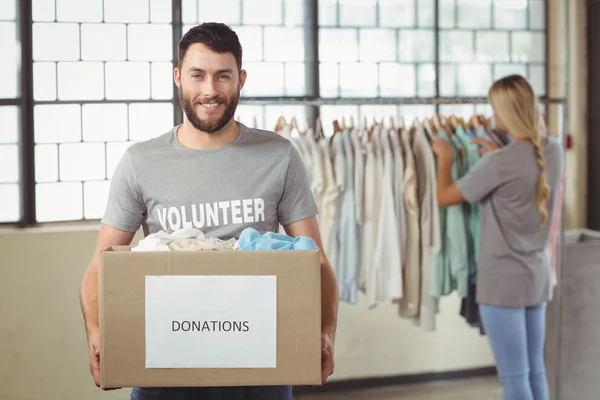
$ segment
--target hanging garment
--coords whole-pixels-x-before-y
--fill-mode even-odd
[[[392,148],[394,160],[393,179],[394,184],[393,186],[395,211],[397,222],[397,226],[400,243],[399,244],[401,260],[401,265],[403,265],[405,256],[406,246],[406,223],[405,210],[403,196],[404,167],[403,152],[400,140],[400,135],[399,131],[395,129],[391,129],[389,132],[390,141]]]
[[[325,139],[321,139],[317,142],[320,149],[320,153],[323,167],[323,194],[321,199],[320,210],[320,220],[319,225],[321,233],[324,250],[328,258],[333,262],[335,259],[335,251],[333,248],[333,228],[337,215],[337,205],[340,194],[340,187],[336,180],[333,165],[329,140]]]
[[[367,296],[370,308],[376,306],[377,302],[386,302],[401,299],[403,294],[402,270],[398,230],[393,189],[394,185],[393,177],[394,161],[388,130],[384,128],[380,130],[378,140],[381,151],[383,166],[383,173],[381,181],[381,190],[379,194],[379,217],[373,265],[370,272],[371,276],[367,277]]]
[[[365,161],[364,194],[363,221],[361,239],[361,252],[360,275],[359,286],[365,293],[367,290],[367,277],[369,276],[374,265],[373,258],[375,251],[378,228],[379,216],[379,200],[381,175],[378,175],[378,170],[377,166],[378,162],[376,149],[377,145],[377,140],[374,133],[371,138],[365,143]]]
[[[239,250],[317,250],[316,242],[311,237],[301,236],[295,238],[285,235],[273,232],[267,232],[261,235],[255,228],[245,228],[242,232],[238,241]]]
[[[330,249],[328,257],[334,269],[337,278],[341,276],[343,267],[340,263],[340,256],[341,246],[339,238],[340,220],[342,216],[341,203],[342,205],[342,195],[344,191],[346,178],[346,160],[341,136],[342,132],[340,132],[331,137],[331,155],[333,162],[334,175],[336,187],[338,194],[334,208],[335,210],[335,217],[331,229],[331,234]]]
[[[441,238],[438,201],[437,200],[437,170],[434,156],[423,126],[418,124],[414,136],[412,148],[414,153],[418,183],[418,201],[421,206],[420,211],[420,234],[421,253],[420,266],[421,272],[420,279],[416,284],[416,289],[411,289],[416,299],[409,303],[418,302],[420,295],[420,326],[427,331],[432,331],[436,330],[435,317],[438,311],[438,300],[431,296],[428,289],[437,258],[441,248]]]
[[[405,296],[400,302],[399,311],[401,316],[409,318],[415,318],[417,322],[420,318],[421,302],[421,293],[420,283],[422,279],[421,273],[420,214],[420,204],[418,194],[418,181],[416,161],[411,138],[411,134],[409,129],[404,129],[401,133],[401,140],[405,153],[405,163],[403,193],[406,223],[406,248],[403,267],[404,277],[403,279]]]
[[[216,238],[207,238],[202,231],[195,228],[184,228],[175,231],[170,234],[162,230],[158,232],[150,234],[139,241],[138,245],[132,248],[131,251],[189,251],[222,250],[237,250],[237,241],[234,237],[228,240],[223,240]]]
[[[344,129],[341,135],[346,164],[345,167],[346,172],[340,208],[341,212],[339,222],[338,241],[339,245],[338,262],[340,274],[338,277],[338,284],[340,288],[340,300],[353,304],[357,303],[356,302],[359,274],[358,241],[358,235],[356,219],[354,184],[354,157],[351,137],[348,129]]]
[[[366,151],[361,138],[361,129],[353,129],[351,132],[351,136],[354,153],[354,180],[355,202],[357,225],[362,228],[364,211],[363,212],[364,202],[365,158]]]
[[[322,206],[322,201],[324,188],[323,175],[324,166],[323,165],[323,160],[320,146],[317,145],[312,129],[309,129],[306,133],[302,134],[298,140],[302,145],[305,150],[307,159],[310,159],[307,163],[307,168],[310,168],[309,173],[311,190],[314,198],[318,206]],[[321,223],[321,212],[316,216],[319,223]]]

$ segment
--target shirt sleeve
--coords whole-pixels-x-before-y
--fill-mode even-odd
[[[282,196],[279,202],[278,209],[280,224],[285,225],[307,218],[312,217],[318,214],[318,210],[311,188],[307,170],[298,151],[294,146],[290,145],[284,175],[284,184]]]
[[[136,232],[139,228],[146,214],[146,209],[139,193],[131,155],[129,148],[124,154],[112,175],[107,204],[104,215],[102,219],[102,223],[120,230],[131,232]]]
[[[466,200],[470,203],[477,203],[483,200],[500,185],[500,174],[497,166],[493,161],[493,155],[489,154],[484,156],[460,179],[456,183],[458,189]]]

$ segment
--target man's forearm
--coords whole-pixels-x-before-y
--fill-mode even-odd
[[[80,301],[82,312],[84,318],[86,331],[95,330],[99,329],[98,300],[98,285],[97,266],[91,266],[84,276],[80,290]]]
[[[329,263],[326,261],[321,264],[321,281],[322,325],[322,330],[330,335],[332,340],[334,339],[337,326],[338,299],[338,290],[335,276]]]

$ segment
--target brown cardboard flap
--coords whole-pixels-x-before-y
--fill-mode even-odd
[[[131,252],[129,246],[115,246],[101,252],[99,262],[99,305],[101,337],[101,388],[122,387],[282,385],[312,385],[321,383],[321,305],[320,260],[318,251],[293,250],[289,251],[211,251]],[[272,369],[252,369],[213,368],[145,369],[145,275],[277,275],[277,367]]]

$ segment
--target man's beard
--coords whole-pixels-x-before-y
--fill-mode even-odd
[[[185,113],[187,118],[193,126],[201,132],[212,133],[219,131],[231,120],[235,113],[239,100],[240,94],[239,92],[233,96],[229,102],[224,98],[219,96],[210,99],[198,100],[195,101],[190,98],[185,96],[180,88],[179,95],[180,104]],[[220,118],[209,118],[203,119],[199,118],[195,110],[195,106],[202,104],[210,104],[213,103],[224,104],[225,108]]]

